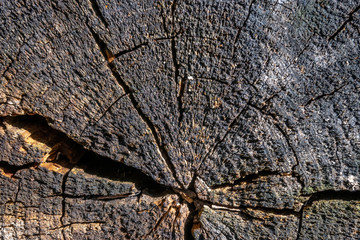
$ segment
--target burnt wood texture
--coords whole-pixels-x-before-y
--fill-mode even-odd
[[[357,0],[76,0],[0,0],[0,239],[293,239],[360,239],[360,4]]]

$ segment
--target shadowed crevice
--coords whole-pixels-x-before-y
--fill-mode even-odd
[[[307,207],[311,206],[313,202],[324,200],[342,200],[347,201],[356,200],[360,200],[360,190],[353,191],[347,190],[327,190],[323,191],[317,192],[307,195],[301,195],[304,196],[310,196],[309,200],[308,200],[303,204]]]
[[[136,188],[141,190],[141,194],[147,194],[151,196],[162,196],[173,193],[169,187],[160,184],[139,170],[108,158],[101,156],[94,152],[84,149],[84,147],[74,141],[63,133],[50,127],[46,118],[39,115],[22,115],[24,116],[6,117],[0,118],[1,124],[4,120],[17,128],[24,129],[31,133],[30,137],[40,143],[45,144],[51,148],[47,158],[42,162],[37,162],[16,166],[0,160],[0,167],[6,173],[13,175],[19,170],[39,167],[43,163],[52,163],[62,167],[67,170],[63,177],[62,186],[62,193],[59,195],[65,195],[66,182],[69,174],[74,167],[81,169],[86,173],[102,178],[119,181],[127,182],[131,182],[135,184]],[[96,198],[102,200],[107,200],[112,198],[123,197],[121,196],[82,196],[85,198]]]
[[[194,237],[192,233],[192,230],[194,226],[194,224],[196,224],[195,218],[198,214],[198,211],[196,210],[194,205],[189,203],[187,204],[190,212],[188,217],[185,223],[184,235],[184,239],[187,240],[194,240]]]
[[[140,104],[136,99],[130,86],[128,86],[126,82],[122,79],[119,73],[117,72],[115,64],[112,61],[112,57],[115,56],[111,52],[107,47],[105,43],[95,31],[88,25],[88,28],[92,35],[101,52],[105,59],[108,63],[108,67],[110,70],[113,76],[117,81],[123,89],[126,94],[128,94],[133,107],[146,125],[150,129],[160,153],[161,157],[163,158],[171,172],[175,180],[182,188],[184,187],[183,183],[179,181],[176,174],[176,170],[166,149],[162,142],[162,139],[155,126],[151,121],[149,117],[142,110],[139,106]]]
[[[97,2],[97,0],[90,0],[91,4],[91,6],[96,15],[101,21],[105,26],[107,29],[109,25],[105,18],[101,12],[100,8]]]
[[[23,165],[15,165],[9,164],[9,163],[4,161],[0,161],[0,169],[2,169],[5,174],[11,177],[18,178],[18,177],[13,176],[19,171],[25,169],[33,168],[37,168],[38,167],[40,163],[37,162],[25,164]]]

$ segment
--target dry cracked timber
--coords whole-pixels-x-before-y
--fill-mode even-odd
[[[189,1],[185,0],[123,1],[108,0],[0,1],[0,239],[360,239],[360,103],[360,6],[357,0],[337,1],[318,0],[258,1],[213,0]]]

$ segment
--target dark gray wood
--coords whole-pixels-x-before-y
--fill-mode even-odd
[[[0,235],[2,239],[278,239],[358,239],[360,176],[360,83],[359,79],[360,53],[360,6],[357,0],[339,1],[295,0],[284,1],[188,0],[123,1],[109,0],[29,1],[0,1],[0,173]]]

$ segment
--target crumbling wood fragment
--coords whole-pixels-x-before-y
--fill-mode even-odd
[[[224,1],[218,0],[157,0],[153,1],[79,0],[60,1],[14,0],[0,3],[0,239],[316,239],[359,239],[360,163],[360,14],[358,1],[291,0],[287,1],[265,0]]]

